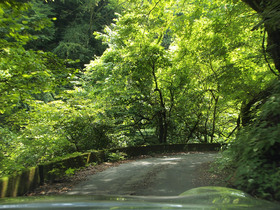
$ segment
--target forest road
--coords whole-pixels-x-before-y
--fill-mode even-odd
[[[87,180],[80,183],[71,190],[65,194],[78,195],[128,195],[151,196],[176,196],[187,190],[204,185],[197,181],[197,168],[202,164],[214,160],[218,155],[218,153],[202,152],[200,153],[186,153],[160,157],[156,157],[138,160],[122,164],[117,167],[109,168],[99,173],[90,176]]]

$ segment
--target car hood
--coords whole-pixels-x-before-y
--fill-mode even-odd
[[[0,209],[77,209],[255,209],[280,209],[279,204],[262,200],[256,199],[241,191],[229,188],[219,187],[202,187],[189,190],[177,196],[129,196],[107,195],[65,195],[45,196],[6,198],[0,200]]]

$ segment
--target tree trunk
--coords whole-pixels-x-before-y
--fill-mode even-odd
[[[210,143],[213,143],[214,137],[216,126],[217,111],[219,96],[215,97],[214,96],[213,94],[214,100],[214,108],[213,115],[212,130],[210,139]]]
[[[207,118],[205,122],[204,129],[204,133],[203,131],[204,137],[204,143],[208,143],[208,132],[207,127],[209,116],[207,116]]]
[[[267,42],[267,50],[268,52],[271,56],[274,62],[275,66],[279,73],[280,73],[280,29],[279,25],[280,15],[280,1],[262,0],[243,0],[243,2],[247,3],[249,6],[261,15],[264,23],[264,25],[268,35]]]
[[[167,141],[167,131],[168,127],[166,126],[168,126],[166,120],[164,116],[164,113],[160,112],[159,111],[158,118],[159,121],[158,122],[159,131],[158,136],[159,134],[159,143],[166,143]]]
[[[162,143],[166,143],[167,141],[167,133],[168,125],[166,113],[165,105],[163,97],[162,92],[159,88],[158,86],[157,79],[155,72],[155,63],[153,63],[152,68],[152,72],[155,84],[155,89],[154,91],[159,93],[159,99],[160,111],[159,109],[157,116],[158,114],[158,124],[159,134],[158,132],[159,138],[159,142]]]
[[[201,112],[198,116],[198,118],[195,124],[192,129],[191,129],[189,134],[187,138],[187,141],[184,143],[187,143],[190,139],[191,138],[193,137],[193,134],[197,128],[197,127],[199,124],[201,120],[200,117],[201,119],[202,114]]]

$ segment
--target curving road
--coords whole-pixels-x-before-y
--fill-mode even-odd
[[[219,155],[216,153],[210,153],[202,153],[188,154],[188,153],[169,156],[158,157],[138,160],[123,164],[117,167],[110,168],[104,171],[91,176],[87,181],[82,182],[76,186],[66,194],[76,194],[80,195],[84,194],[97,195],[118,195],[163,196],[171,196],[178,195],[185,191],[199,186],[196,180],[197,176],[197,168],[202,164],[213,160]]]

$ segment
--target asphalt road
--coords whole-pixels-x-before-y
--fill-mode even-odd
[[[76,186],[66,194],[82,195],[86,194],[93,195],[126,195],[149,196],[176,196],[187,190],[197,187],[199,187],[196,181],[197,175],[197,167],[203,163],[213,161],[218,154],[216,153],[208,153],[183,154],[168,156],[151,158],[138,160],[122,164],[119,166],[110,168],[104,171],[93,175]]]

